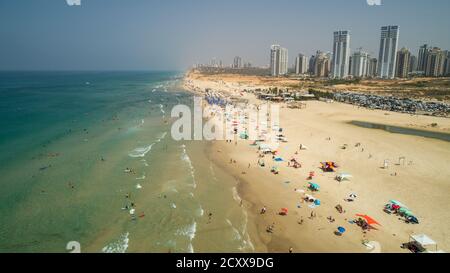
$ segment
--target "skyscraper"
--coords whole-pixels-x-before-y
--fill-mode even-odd
[[[286,48],[282,48],[281,46],[277,45],[273,45],[271,46],[270,57],[270,71],[272,76],[278,76],[287,74],[288,70],[288,52]]]
[[[449,76],[450,74],[450,51],[446,51],[446,58],[444,68],[444,74],[445,76]]]
[[[392,79],[395,75],[396,62],[398,46],[399,34],[399,26],[383,26],[381,29],[381,34],[379,55],[378,62],[378,76],[382,78],[387,78]]]
[[[329,53],[322,52],[318,51],[315,58],[314,65],[314,75],[317,77],[328,77],[330,76],[331,62],[331,57]]]
[[[403,78],[409,77],[408,76],[410,63],[410,59],[411,55],[409,50],[407,48],[403,48],[397,52],[396,72],[396,77]]]
[[[376,77],[377,73],[378,60],[375,58],[369,58],[368,69],[367,77]]]
[[[427,55],[430,49],[427,44],[425,44],[419,48],[418,57],[417,71],[424,72],[425,72],[426,67],[426,63]]]
[[[350,51],[350,35],[348,31],[334,31],[333,49],[332,72],[332,77],[339,79],[345,78],[348,76]]]
[[[233,68],[237,68],[236,69],[242,68],[242,58],[238,56],[237,55],[234,59],[233,64]]]
[[[409,72],[412,73],[417,71],[417,57],[415,55],[411,55],[410,57]]]
[[[296,57],[295,68],[295,73],[298,74],[304,74],[308,72],[309,62],[308,57],[302,54],[300,54]]]
[[[360,49],[352,55],[352,66],[351,71],[353,76],[358,78],[362,78],[366,77],[368,73],[369,63],[369,54],[366,52],[362,51],[362,49]]]
[[[432,77],[439,77],[444,75],[445,71],[444,72],[446,57],[446,53],[439,48],[438,47],[434,47],[427,53],[426,57],[427,56],[425,64],[426,64],[425,71],[425,76]]]

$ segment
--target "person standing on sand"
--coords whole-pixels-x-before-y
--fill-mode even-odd
[[[261,210],[260,214],[265,214],[266,212],[266,208],[264,205],[263,208]]]
[[[289,253],[293,253],[293,248],[291,246],[289,249]]]

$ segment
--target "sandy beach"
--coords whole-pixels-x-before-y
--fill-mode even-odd
[[[236,142],[215,141],[210,146],[211,160],[239,180],[238,192],[249,215],[249,232],[256,251],[261,252],[288,252],[291,247],[293,252],[372,252],[371,248],[364,245],[364,241],[373,246],[378,244],[381,252],[410,252],[400,246],[408,241],[411,234],[426,234],[436,241],[440,250],[450,251],[450,206],[448,202],[450,195],[450,170],[447,165],[450,158],[450,143],[442,140],[403,134],[395,134],[383,130],[364,128],[349,123],[359,121],[447,133],[450,129],[450,119],[427,116],[421,116],[367,109],[345,104],[308,101],[304,109],[291,109],[280,103],[280,125],[289,142],[280,144],[277,156],[283,158],[284,162],[275,163],[270,157],[265,159],[266,167],[258,166],[258,149],[251,145],[251,140],[241,140]],[[188,74],[184,82],[184,88],[201,94],[207,88],[247,99],[252,103],[260,104],[253,94],[243,93],[243,89],[271,87],[277,83],[235,80],[218,76],[201,77]],[[407,224],[397,215],[384,213],[383,208],[391,199],[400,200],[420,219],[420,224]],[[360,227],[350,221],[358,218],[356,214],[369,215],[378,222],[377,229],[364,232]],[[320,170],[320,162],[335,161],[339,167],[336,172],[327,173]],[[305,193],[320,199],[321,205],[311,209],[302,199]],[[353,177],[348,181],[335,181],[336,173],[350,173]],[[302,168],[295,169],[287,165],[291,157],[298,157]],[[320,185],[319,192],[312,192],[307,188],[310,181]],[[334,233],[339,225],[347,230],[341,237]],[[287,208],[289,212],[285,217],[278,214],[281,208]],[[272,166],[278,166],[279,174],[275,175],[269,171]],[[344,201],[351,193],[357,196],[353,202]],[[315,174],[312,180],[306,180],[312,170]],[[269,225],[273,225],[273,233],[266,232]],[[264,205],[268,211],[264,214],[259,214]],[[336,205],[341,205],[343,212],[337,212]],[[306,146],[306,150],[299,150],[300,143]],[[383,167],[385,159],[389,162],[388,168]],[[230,158],[237,162],[230,164]]]

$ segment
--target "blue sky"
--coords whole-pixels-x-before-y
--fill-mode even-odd
[[[361,47],[377,56],[381,25],[395,24],[400,26],[400,47],[405,46],[416,52],[420,44],[427,43],[450,50],[450,0],[382,0],[382,6],[369,6],[365,0],[212,0],[81,0],[81,6],[68,6],[65,0],[0,0],[0,70],[177,70],[184,69],[197,62],[208,62],[213,56],[229,65],[236,54],[257,65],[267,65],[269,46],[276,43],[288,48],[290,64],[298,53],[312,54],[318,49],[328,51],[332,49],[332,32],[339,29],[350,30],[352,51]]]

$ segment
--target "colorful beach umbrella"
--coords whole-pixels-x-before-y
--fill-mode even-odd
[[[367,215],[357,214],[355,215],[365,219],[369,225],[376,224],[381,226],[381,224],[380,224],[375,220],[371,217]]]
[[[400,206],[400,207],[408,209],[408,207],[400,202],[396,200],[390,200],[389,202],[396,205]]]

